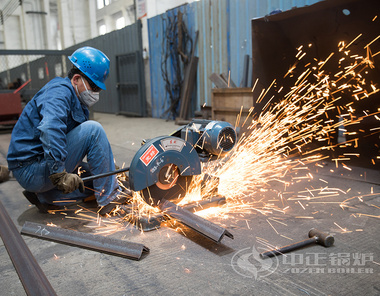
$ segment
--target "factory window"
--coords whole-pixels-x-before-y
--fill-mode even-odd
[[[121,17],[117,19],[116,22],[116,29],[120,29],[124,27],[125,27],[125,18],[123,17]]]
[[[62,65],[61,63],[57,63],[56,65],[55,63],[55,76],[62,76],[63,72],[62,69]]]
[[[38,67],[38,78],[42,80],[43,78],[44,80],[44,70],[41,66],[39,69]]]
[[[109,0],[97,0],[97,8],[100,9],[104,7],[105,6],[109,5],[111,1]]]
[[[112,17],[115,22],[115,27],[117,30],[122,28],[125,27],[125,19],[122,12],[120,10],[119,12],[112,15]]]
[[[99,21],[97,23],[98,31],[99,35],[103,35],[107,33],[107,28],[104,20]]]
[[[107,33],[106,25],[104,24],[100,26],[99,27],[99,35],[103,35]]]
[[[3,32],[0,32],[0,49],[4,49],[5,46],[3,45],[5,44],[4,41]]]

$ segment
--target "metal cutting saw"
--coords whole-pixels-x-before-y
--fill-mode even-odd
[[[129,181],[130,189],[136,192],[140,192],[145,201],[150,205],[157,206],[162,200],[166,200],[177,203],[185,196],[194,175],[201,175],[201,162],[215,159],[224,155],[233,149],[236,143],[237,137],[236,131],[230,123],[222,121],[200,120],[196,119],[168,136],[160,136],[144,142],[142,146],[137,152],[134,157],[129,168]]]
[[[177,205],[187,193],[193,176],[201,174],[201,163],[222,157],[232,150],[237,140],[237,133],[231,124],[222,121],[194,120],[187,125],[180,128],[169,136],[160,136],[144,142],[133,158],[130,167],[94,176],[83,178],[84,182],[124,172],[129,171],[129,181],[126,187],[140,194],[146,203],[160,209],[161,213],[154,217],[137,217],[139,221],[134,224],[144,231],[148,231],[159,228],[164,215],[175,219],[206,237],[219,243],[224,235],[233,238],[231,233],[222,227],[192,213],[193,206],[198,207],[202,202],[202,208],[225,202],[225,198],[217,195],[218,178],[205,175],[201,183],[201,191],[202,197],[211,197],[194,205],[188,204],[186,210]],[[202,185],[206,182],[213,182],[213,188],[206,193],[202,194]],[[124,205],[124,210],[133,212],[133,207],[128,209]]]

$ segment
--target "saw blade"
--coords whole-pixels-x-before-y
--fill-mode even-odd
[[[149,205],[156,206],[159,204],[162,199],[165,199],[175,203],[179,202],[186,194],[192,179],[192,176],[180,176],[179,170],[177,166],[173,164],[166,164],[160,171],[158,177],[159,177],[158,181],[154,184],[144,189],[140,192],[143,198]]]

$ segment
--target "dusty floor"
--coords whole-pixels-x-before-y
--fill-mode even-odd
[[[315,172],[313,180],[299,182],[283,193],[288,209],[285,213],[273,212],[266,215],[253,211],[248,214],[235,213],[208,219],[228,229],[234,236],[234,240],[224,237],[221,243],[217,244],[188,229],[178,232],[172,227],[162,226],[159,230],[142,233],[129,224],[109,237],[141,243],[150,248],[150,253],[137,261],[25,236],[23,238],[58,295],[248,295],[380,295],[380,218],[380,171],[357,167],[350,171],[344,170],[331,173],[334,163],[326,163],[326,167]],[[172,122],[149,118],[134,118],[96,113],[94,118],[104,126],[112,146],[117,164],[128,166],[143,139],[168,134],[179,128]],[[50,215],[42,214],[23,197],[21,188],[16,181],[12,180],[0,184],[0,199],[20,231],[25,220],[44,224],[53,223],[61,227],[91,232],[94,221],[71,219],[61,214]],[[314,245],[297,250],[286,255],[263,260],[257,255],[266,249],[265,244],[280,246],[306,239],[310,228],[318,228],[335,236],[335,245],[329,248]],[[26,295],[3,243],[0,247],[0,287],[2,295]],[[4,164],[11,133],[2,133],[0,137],[0,162]],[[302,193],[311,188],[319,189],[314,194],[318,199],[302,200]],[[269,190],[251,198],[271,199]],[[351,198],[344,209],[339,206],[341,202]],[[273,197],[273,203],[279,203],[281,199]],[[320,190],[328,186],[329,190]]]

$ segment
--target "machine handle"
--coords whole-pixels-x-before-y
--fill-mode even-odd
[[[124,172],[129,171],[130,167],[125,167],[127,168],[124,168],[114,171],[100,174],[87,177],[83,178],[82,177],[83,182],[93,181],[93,180],[105,177],[116,174]]]

